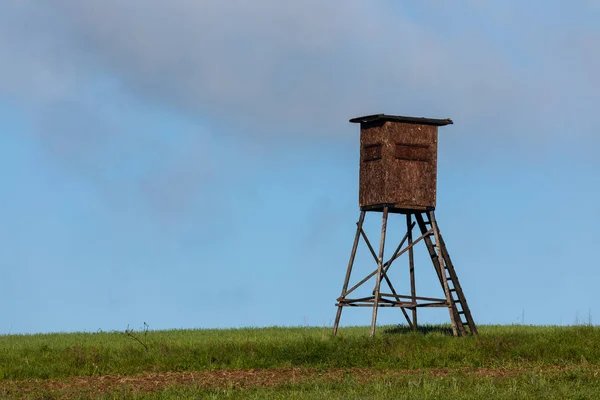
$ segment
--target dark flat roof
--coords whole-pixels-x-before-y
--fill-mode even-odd
[[[420,117],[396,116],[392,115],[380,114],[376,114],[353,118],[348,121],[354,123],[364,123],[378,121],[391,121],[411,123],[427,125],[444,126],[444,125],[453,124],[452,120],[448,118],[444,119],[435,119]]]

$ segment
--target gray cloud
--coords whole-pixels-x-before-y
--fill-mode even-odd
[[[30,1],[7,7],[0,50],[14,61],[3,68],[0,85],[21,97],[50,102],[77,91],[82,80],[93,80],[100,73],[114,76],[141,101],[159,103],[192,116],[244,126],[255,134],[281,130],[279,124],[291,121],[304,133],[339,130],[349,117],[358,113],[380,111],[440,115],[470,121],[508,117],[539,123],[558,111],[573,112],[582,109],[573,96],[583,97],[586,104],[598,98],[593,89],[600,81],[595,72],[600,65],[600,56],[597,48],[598,30],[588,29],[572,20],[570,25],[557,26],[558,18],[531,19],[536,9],[508,3],[492,7],[473,2],[453,7],[431,3],[420,26],[403,15],[401,8],[390,1],[374,4],[357,1],[251,2],[240,0],[226,2],[177,0],[169,2],[146,0],[89,2],[59,0],[51,9]],[[446,22],[449,34],[435,28],[430,21],[459,19],[462,28]],[[570,6],[572,19],[585,10],[581,4]],[[560,13],[560,4],[547,12]]]
[[[553,140],[563,134],[577,139],[583,148],[592,138],[592,124],[581,117],[592,114],[598,101],[600,58],[598,29],[580,17],[598,10],[592,2],[549,5],[543,19],[535,6],[524,6],[517,2],[488,5],[473,1],[450,5],[427,1],[417,7],[420,18],[409,18],[397,2],[329,1],[282,2],[273,0],[255,1],[144,0],[87,2],[58,0],[51,5],[33,0],[2,4],[0,15],[0,53],[6,62],[0,63],[0,91],[29,108],[44,144],[61,158],[90,167],[110,160],[119,164],[130,158],[123,150],[123,143],[144,138],[123,126],[129,112],[127,107],[111,112],[99,110],[89,91],[108,77],[129,103],[168,108],[191,120],[202,121],[216,135],[228,134],[261,139],[295,134],[303,138],[349,139],[347,119],[361,113],[384,112],[454,118],[474,139],[487,133],[518,138],[518,143]],[[155,197],[155,204],[183,204],[177,188],[166,199],[165,184],[199,179],[188,172],[199,167],[190,155],[180,159],[173,151],[171,161],[158,175],[139,179],[144,193],[163,193]],[[213,141],[203,134],[204,146]]]
[[[156,0],[123,2],[112,0],[94,3],[63,0],[55,4],[52,11],[43,11],[47,7],[21,6],[11,32],[6,32],[11,50],[22,52],[15,60],[15,69],[2,74],[12,90],[52,100],[75,88],[79,79],[93,79],[97,73],[114,74],[142,99],[156,101],[192,115],[211,119],[219,118],[250,125],[254,131],[272,130],[283,121],[311,120],[302,126],[323,126],[325,131],[345,123],[348,117],[361,112],[405,110],[412,112],[427,109],[434,113],[457,112],[467,115],[474,109],[483,111],[482,100],[500,104],[518,89],[517,79],[500,56],[487,48],[485,43],[472,38],[444,39],[427,31],[391,9],[392,5],[372,5],[357,1],[309,2],[282,3],[275,1],[249,2],[242,0],[230,2],[176,0],[168,3]],[[23,47],[22,32],[29,37]],[[24,74],[44,82],[32,82]],[[459,94],[461,102],[452,100]],[[16,88],[10,82],[20,82]]]

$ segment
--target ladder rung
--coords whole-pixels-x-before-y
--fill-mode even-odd
[[[456,292],[456,289],[454,288],[448,290],[451,292]]]
[[[458,314],[465,314],[465,313],[464,309],[463,311],[458,311]]]

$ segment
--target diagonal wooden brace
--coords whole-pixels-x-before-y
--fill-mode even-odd
[[[383,271],[387,273],[387,271],[391,265],[394,260],[398,258],[411,248],[415,246],[415,245],[426,237],[430,235],[433,231],[430,229],[417,239],[401,251],[397,253],[394,257],[387,262],[383,264]],[[376,269],[362,280],[344,293],[343,296],[345,296],[349,294],[355,290],[371,278],[377,274],[377,269]]]

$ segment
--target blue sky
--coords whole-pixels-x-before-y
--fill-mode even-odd
[[[58,0],[51,5],[33,0],[0,4],[0,244],[0,333],[117,330],[149,324],[152,329],[332,324],[358,217],[358,128],[347,119],[373,113],[452,118],[456,124],[440,129],[437,217],[477,323],[571,324],[600,318],[597,296],[600,264],[594,255],[600,230],[599,140],[596,108],[600,101],[600,4],[596,1],[483,2],[309,1],[302,2],[147,0],[88,2]],[[418,253],[417,282],[421,295],[440,295],[431,267]],[[345,309],[342,324],[369,324],[369,310]],[[355,279],[375,268],[365,247],[359,248]],[[406,261],[402,258],[393,274],[397,286],[407,289]],[[447,312],[424,310],[420,315],[421,322],[447,322]],[[379,323],[402,322],[399,310],[381,310]],[[390,220],[390,240],[402,237],[402,220]],[[380,221],[374,214],[366,221],[369,235],[376,237]]]

